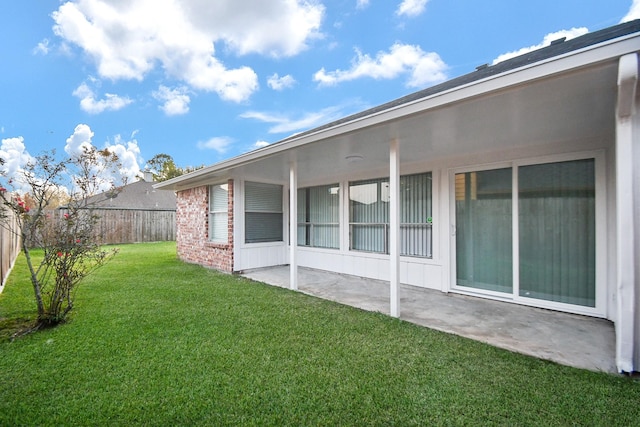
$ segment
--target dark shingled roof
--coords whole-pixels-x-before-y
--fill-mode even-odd
[[[153,188],[153,182],[149,182],[142,180],[136,182],[125,186],[117,193],[116,197],[109,197],[109,193],[102,193],[87,199],[88,203],[92,204],[95,203],[95,207],[101,209],[151,210],[176,210],[176,196],[174,192],[170,191],[158,191]]]
[[[475,71],[428,88],[405,96],[369,109],[291,136],[277,142],[281,143],[361,118],[369,116],[387,110],[458,87],[508,71],[584,48],[627,35],[640,32],[640,19],[639,19],[583,35],[567,41],[560,39],[550,45],[498,63],[492,66],[487,64],[480,66]]]

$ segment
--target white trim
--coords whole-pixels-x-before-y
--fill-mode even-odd
[[[512,246],[512,294],[515,300],[519,299],[520,291],[520,243],[519,238],[520,234],[519,219],[519,169],[517,164],[512,166]]]
[[[636,333],[636,289],[639,280],[635,275],[637,257],[635,240],[638,234],[635,229],[637,220],[634,216],[634,166],[634,149],[635,125],[634,121],[638,119],[635,109],[638,80],[638,58],[636,53],[620,57],[618,81],[618,102],[616,116],[616,237],[617,244],[616,251],[617,258],[616,273],[617,278],[616,363],[618,370],[622,372],[631,372],[640,368],[634,365],[634,354],[639,343],[635,343]]]
[[[389,166],[389,188],[390,192],[389,211],[389,249],[390,271],[390,315],[393,317],[400,317],[400,298],[399,294],[400,280],[400,197],[400,143],[396,138],[390,141]]]
[[[228,180],[221,182],[207,185],[208,212],[207,241],[211,243],[220,244],[229,244],[228,229],[228,224],[225,228],[225,233],[224,238],[213,238],[211,234],[212,228],[212,223],[213,215],[216,214],[224,213],[225,217],[228,223],[228,202],[229,204],[228,195],[228,187],[227,192],[226,209],[223,211],[215,211],[211,210],[213,197],[212,191],[213,187],[218,186],[228,185]]]
[[[290,290],[298,290],[298,275],[297,252],[297,163],[295,159],[291,159],[290,165],[289,198],[289,247],[290,251],[289,255],[290,273]]]

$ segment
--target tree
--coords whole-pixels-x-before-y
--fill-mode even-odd
[[[64,321],[72,309],[76,287],[82,279],[103,265],[116,254],[117,249],[105,250],[101,247],[97,233],[97,218],[88,197],[105,190],[118,191],[115,185],[119,172],[119,161],[115,154],[107,150],[85,148],[81,154],[58,160],[54,151],[43,153],[30,162],[14,177],[6,177],[6,170],[0,174],[5,182],[0,189],[0,198],[3,208],[0,212],[0,223],[21,238],[21,248],[25,256],[37,306],[38,317],[33,329],[55,325]],[[51,210],[62,199],[68,200],[65,209]],[[16,221],[9,221],[10,216],[15,217]],[[0,158],[0,165],[4,164],[4,160]]]
[[[159,182],[174,178],[184,174],[184,172],[181,168],[177,167],[172,157],[167,154],[161,153],[155,155],[148,163],[149,167],[154,171],[154,180]]]
[[[180,176],[194,171],[203,168],[205,165],[194,167],[187,167],[183,168],[176,165],[172,157],[167,154],[161,153],[155,155],[152,159],[147,162],[148,166],[152,169],[154,175],[154,179],[157,183]]]

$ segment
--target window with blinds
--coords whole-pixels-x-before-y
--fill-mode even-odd
[[[298,189],[298,207],[297,211],[298,219],[298,246],[304,246],[335,249],[339,249],[339,184],[328,185],[304,188]]]
[[[209,187],[209,240],[213,242],[222,243],[228,243],[228,184],[221,184],[219,185],[213,185]]]
[[[280,185],[252,182],[245,182],[245,243],[278,242],[283,241],[283,187]]]
[[[390,193],[388,177],[378,179],[353,182],[349,184],[349,212],[350,250],[381,253],[389,254],[389,209]],[[401,255],[428,258],[432,257],[432,180],[431,173],[400,176],[400,235]]]

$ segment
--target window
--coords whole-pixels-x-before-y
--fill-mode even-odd
[[[218,185],[209,186],[209,240],[214,242],[227,243],[228,239],[228,184],[222,184]]]
[[[339,184],[329,185],[298,189],[298,245],[323,248],[339,248]]]
[[[245,182],[245,243],[276,242],[283,241],[283,187],[279,185],[251,182]]]
[[[389,253],[389,203],[390,195],[389,182],[387,178],[371,180],[352,182],[349,187],[350,249],[360,251],[383,253]],[[432,254],[432,182],[431,172],[416,175],[400,176],[400,237],[401,255],[430,258]]]

